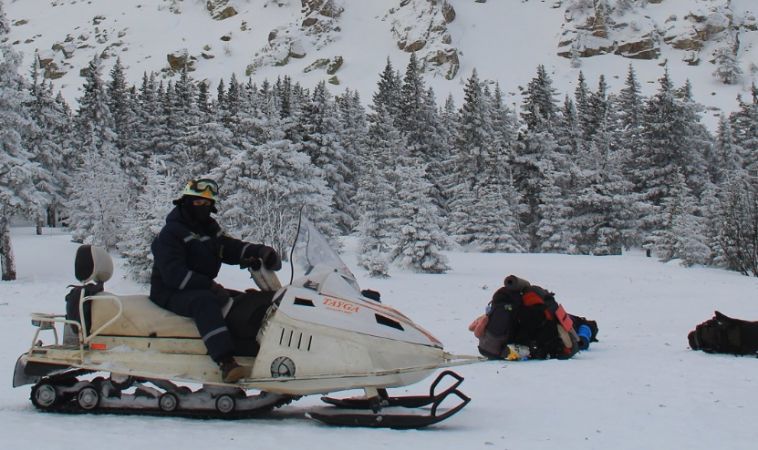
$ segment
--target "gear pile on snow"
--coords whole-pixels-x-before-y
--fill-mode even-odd
[[[478,348],[481,354],[490,359],[520,360],[529,359],[545,359],[549,358],[566,359],[570,358],[580,350],[589,349],[590,342],[597,341],[598,326],[596,322],[580,316],[569,315],[555,299],[554,293],[511,274],[504,281],[504,285],[495,292],[486,309],[486,313],[473,321],[469,328],[479,340]]]

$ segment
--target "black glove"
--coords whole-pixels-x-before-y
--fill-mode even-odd
[[[260,270],[261,264],[261,260],[256,256],[243,256],[240,260],[240,267],[243,269],[251,268],[255,271]]]
[[[265,268],[270,270],[277,271],[282,268],[282,264],[281,259],[277,252],[273,248],[266,246],[260,248],[258,255],[262,261]]]

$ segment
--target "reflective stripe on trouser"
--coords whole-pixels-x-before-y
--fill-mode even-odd
[[[195,323],[212,359],[217,362],[234,354],[234,345],[232,339],[222,315],[221,309],[228,299],[228,297],[219,296],[209,290],[184,290],[175,293],[169,299],[165,308],[177,314],[187,317],[193,318]]]

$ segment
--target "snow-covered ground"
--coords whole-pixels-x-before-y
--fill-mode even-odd
[[[635,252],[616,257],[591,257],[539,254],[486,254],[448,253],[453,270],[443,275],[417,274],[395,270],[388,280],[373,280],[356,267],[353,242],[348,241],[345,259],[363,287],[382,291],[384,302],[398,308],[440,338],[450,352],[476,354],[476,342],[466,326],[479,313],[507,274],[516,274],[554,291],[569,312],[598,320],[600,342],[568,361],[487,362],[456,369],[466,378],[461,389],[473,399],[464,410],[447,421],[423,430],[408,431],[332,428],[305,419],[303,412],[320,401],[315,397],[302,399],[279,410],[281,418],[233,421],[106,415],[77,415],[47,414],[36,411],[29,401],[29,387],[11,388],[11,379],[16,358],[29,347],[34,330],[29,321],[29,312],[63,312],[66,286],[73,282],[73,257],[76,246],[67,235],[52,229],[37,237],[30,228],[14,228],[12,235],[19,280],[0,283],[0,372],[6,379],[0,386],[0,449],[44,448],[49,449],[93,448],[182,450],[291,448],[326,449],[512,449],[753,449],[758,435],[758,359],[706,354],[687,349],[687,333],[717,309],[731,316],[758,320],[758,280],[722,270],[680,267],[675,263],[664,264]],[[121,261],[117,260],[117,274],[107,287],[115,293],[142,293],[147,289],[122,278]],[[249,282],[246,273],[227,265],[219,278],[223,285],[245,287]],[[399,391],[422,393],[427,385],[415,385]],[[281,278],[289,279],[286,267]]]

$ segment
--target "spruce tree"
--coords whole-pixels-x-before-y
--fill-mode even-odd
[[[742,149],[736,144],[731,125],[727,117],[723,113],[720,117],[714,145],[711,151],[706,154],[706,161],[708,174],[711,182],[716,185],[721,185],[732,175],[742,168],[741,154],[743,153]]]
[[[552,80],[547,73],[544,65],[537,66],[537,74],[529,83],[526,90],[522,105],[522,118],[530,130],[536,129],[549,128],[551,123],[557,113],[557,105],[554,97],[555,91],[552,84]]]
[[[311,163],[309,156],[299,150],[299,146],[287,139],[278,110],[267,111],[268,126],[265,141],[257,145],[242,143],[241,149],[219,168],[220,179],[223,192],[220,202],[221,218],[234,232],[246,240],[267,243],[283,255],[292,241],[297,224],[297,215],[305,204],[305,214],[331,241],[337,233],[332,216],[332,191],[328,188],[322,171]]]
[[[636,184],[635,189],[641,196],[649,211],[641,222],[642,232],[647,235],[663,226],[664,220],[661,209],[664,202],[671,194],[671,182],[677,172],[683,173],[687,182],[685,170],[688,137],[686,133],[689,131],[685,125],[685,115],[682,102],[677,99],[667,68],[659,81],[659,91],[647,102],[644,113],[641,151],[637,153],[634,163],[633,179]]]
[[[14,215],[27,213],[31,205],[42,204],[43,200],[37,191],[34,182],[37,167],[31,161],[32,156],[24,146],[23,137],[34,125],[23,107],[25,99],[23,81],[17,71],[22,57],[3,41],[9,29],[2,3],[0,3],[0,68],[0,267],[2,280],[16,280],[15,262],[10,237],[10,218]]]
[[[394,120],[400,117],[400,101],[402,81],[399,75],[393,67],[389,58],[387,58],[386,64],[384,69],[377,84],[377,90],[373,95],[372,102],[375,113],[380,107],[387,112],[389,116]]]
[[[664,217],[663,227],[654,233],[654,249],[661,260],[668,261],[675,258],[681,259],[683,264],[687,266],[706,263],[710,258],[710,250],[707,244],[706,231],[704,227],[705,222],[700,216],[696,215],[695,199],[687,186],[683,175],[677,171],[672,188],[672,195],[666,198],[663,205]]]
[[[522,103],[522,116],[527,126],[520,134],[514,146],[515,156],[513,163],[513,178],[515,186],[524,199],[526,207],[521,218],[528,241],[527,247],[528,251],[537,251],[546,237],[544,231],[539,231],[541,227],[540,223],[546,210],[542,207],[543,191],[546,186],[556,186],[560,188],[566,184],[569,174],[567,167],[556,166],[555,162],[561,159],[558,141],[553,129],[558,118],[552,83],[543,66],[539,66],[537,74],[529,83],[529,87]]]
[[[391,251],[398,239],[399,217],[397,191],[399,185],[396,175],[397,163],[405,146],[402,135],[395,127],[390,116],[382,102],[373,105],[374,111],[370,119],[368,139],[371,144],[362,163],[366,170],[359,181],[359,191],[358,196],[361,219],[358,226],[360,242],[359,265],[369,271],[371,277],[387,277]]]
[[[720,47],[714,52],[716,69],[713,73],[721,82],[728,85],[735,84],[740,80],[742,73],[738,58],[739,44],[735,39],[730,38]]]
[[[132,211],[124,220],[127,226],[125,236],[118,244],[118,249],[126,260],[129,273],[134,280],[145,284],[149,283],[153,264],[153,257],[151,249],[152,242],[165,224],[166,217],[172,208],[172,200],[176,198],[181,186],[181,180],[177,180],[173,173],[167,172],[164,164],[155,156],[150,158],[146,174],[145,189],[139,196]]]
[[[354,190],[345,180],[349,177],[349,168],[346,162],[347,158],[341,141],[340,124],[335,103],[327,89],[325,82],[321,82],[316,87],[303,115],[304,131],[303,149],[310,157],[311,163],[321,170],[325,178],[327,185],[333,192],[332,200],[334,208],[336,224],[339,230],[344,233],[349,232],[353,228],[352,218],[355,214],[351,200]]]
[[[733,177],[726,185],[722,193],[720,200],[718,239],[719,248],[728,269],[740,272],[744,275],[758,276],[758,195],[754,184],[743,177]]]
[[[358,92],[348,89],[336,99],[336,103],[338,111],[340,141],[344,150],[344,163],[347,170],[344,181],[348,187],[349,208],[345,211],[350,215],[350,220],[355,226],[360,218],[359,208],[353,199],[358,190],[358,181],[361,176],[362,161],[366,156],[368,143],[367,139],[368,127],[365,110],[361,103]]]
[[[447,240],[439,226],[439,215],[434,204],[430,200],[431,184],[426,181],[425,172],[419,161],[412,157],[405,157],[397,168],[399,213],[398,230],[397,238],[391,255],[391,259],[406,268],[425,273],[443,273],[449,270],[447,258],[439,252],[447,246]]]
[[[78,164],[67,201],[68,223],[75,241],[102,246],[108,249],[115,248],[123,233],[123,217],[128,211],[129,192],[126,188],[128,182],[118,162],[115,134],[113,120],[107,101],[104,84],[100,74],[102,64],[96,56],[87,67],[83,95],[79,100],[79,108],[77,118],[77,135],[79,139],[77,159]]]
[[[65,187],[70,178],[67,172],[70,158],[67,141],[70,137],[69,128],[71,119],[68,114],[67,105],[59,103],[53,95],[51,84],[45,84],[40,78],[39,56],[35,55],[31,73],[31,80],[25,105],[35,126],[30,128],[24,137],[24,144],[31,154],[31,160],[37,164],[34,179],[35,187],[44,197],[44,202],[37,207],[33,213],[37,228],[37,234],[41,234],[42,225],[55,226]]]
[[[758,88],[754,83],[752,86],[752,97],[751,101],[744,102],[740,99],[740,109],[730,115],[730,120],[734,134],[734,140],[741,152],[740,157],[743,167],[754,182],[758,184]]]

